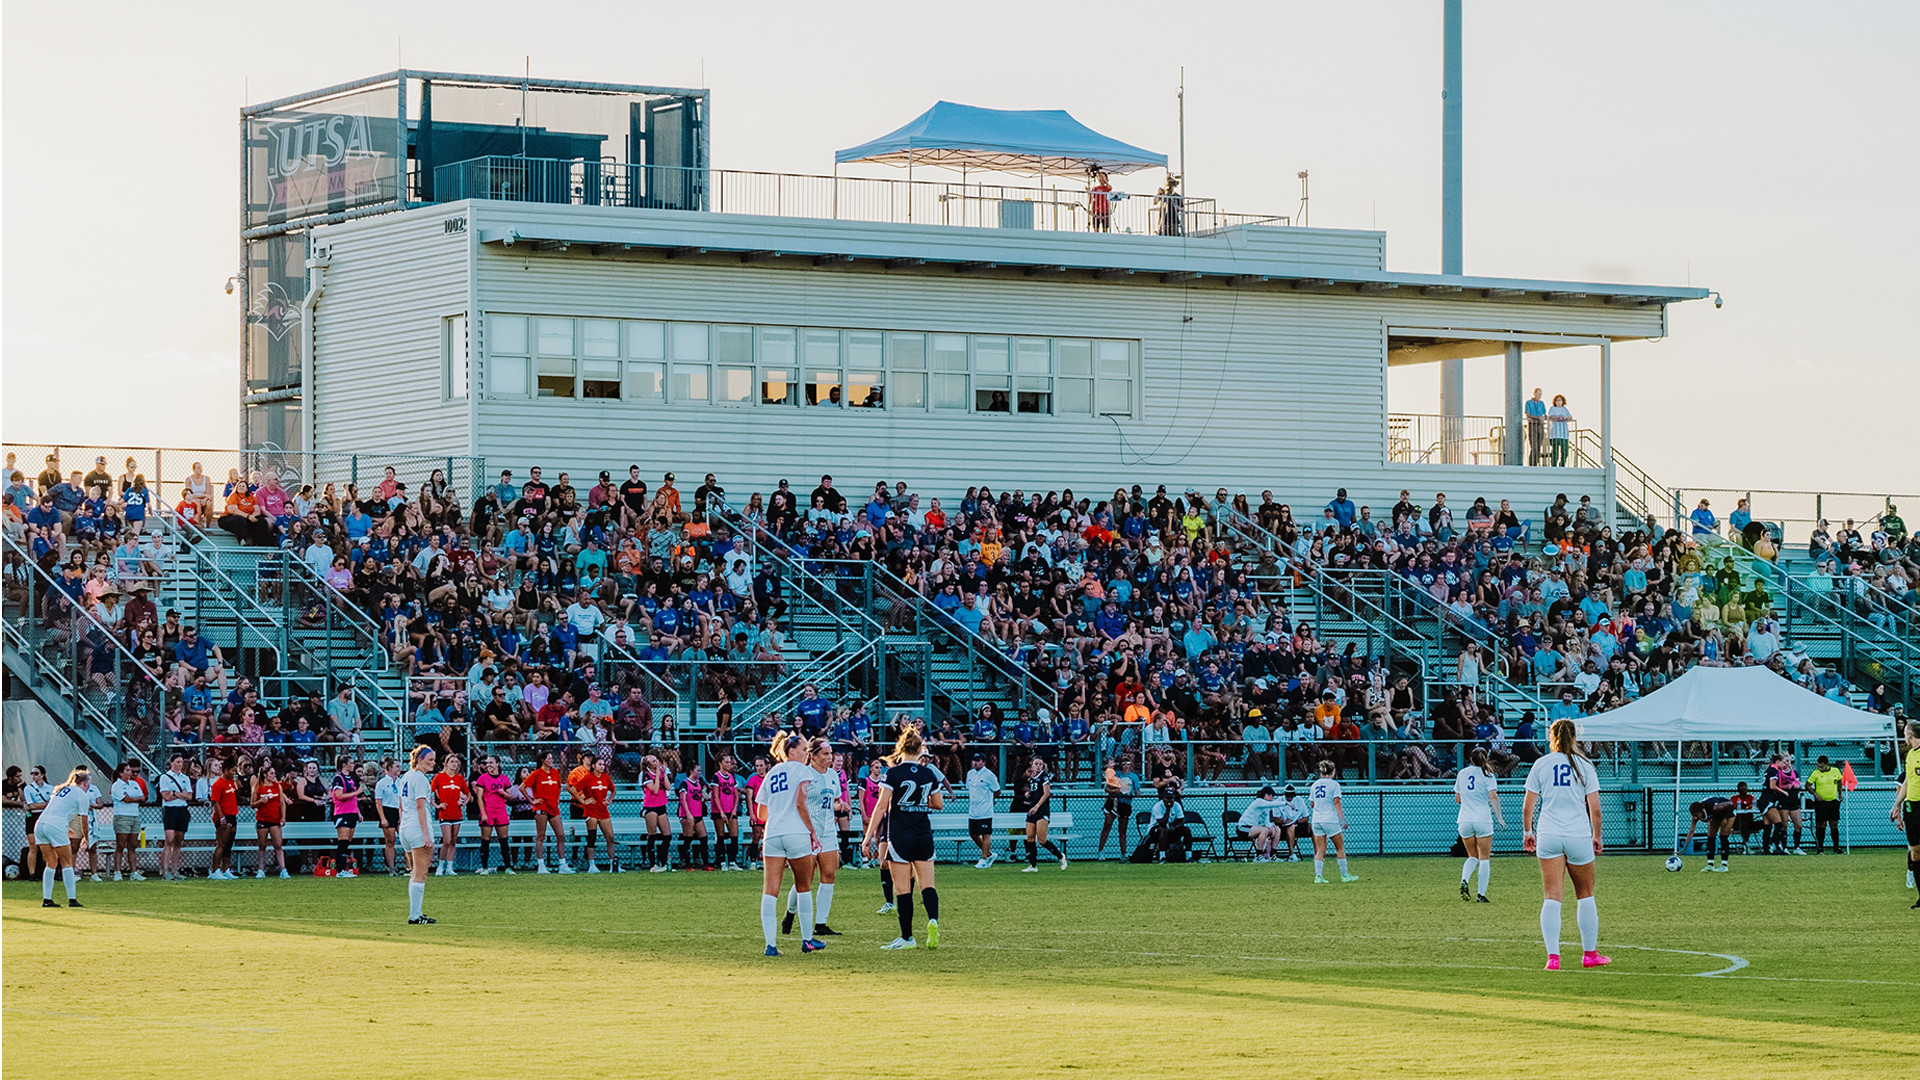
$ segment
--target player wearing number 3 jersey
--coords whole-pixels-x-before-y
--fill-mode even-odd
[[[1470,900],[1469,880],[1478,872],[1477,896],[1480,903],[1488,903],[1487,890],[1490,878],[1492,839],[1500,808],[1496,779],[1488,769],[1489,759],[1485,749],[1476,747],[1470,753],[1471,764],[1460,771],[1456,779],[1455,796],[1460,808],[1457,819],[1457,830],[1466,855],[1460,877],[1460,895],[1463,900]]]
[[[1583,949],[1583,967],[1600,967],[1611,961],[1597,952],[1598,917],[1594,891],[1596,855],[1601,851],[1602,830],[1597,771],[1578,749],[1576,727],[1570,718],[1553,722],[1549,734],[1551,751],[1533,763],[1527,779],[1523,810],[1524,846],[1539,856],[1545,896],[1539,920],[1548,955],[1547,971],[1559,971],[1564,879],[1572,878],[1577,900],[1577,921]]]

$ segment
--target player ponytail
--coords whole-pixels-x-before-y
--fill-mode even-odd
[[[782,762],[788,761],[797,744],[804,744],[806,737],[797,732],[779,732],[773,738],[770,745],[770,754],[775,761]]]
[[[86,785],[90,780],[90,772],[87,766],[83,765],[71,770],[64,786]]]
[[[1489,764],[1489,757],[1487,751],[1480,747],[1476,747],[1471,750],[1469,757],[1472,765],[1487,772]]]
[[[1562,718],[1553,722],[1550,726],[1549,733],[1550,750],[1561,753],[1571,758],[1583,758],[1578,746],[1576,723],[1570,718]]]
[[[898,764],[904,762],[917,761],[924,750],[924,742],[917,729],[909,728],[901,733],[895,745],[894,752],[888,759],[891,763]]]
[[[1331,760],[1322,759],[1318,764],[1316,770],[1318,775],[1330,778],[1336,776],[1336,767]]]
[[[432,747],[425,745],[416,745],[411,753],[409,760],[410,767],[416,770],[424,771],[424,763],[433,756],[435,752]]]

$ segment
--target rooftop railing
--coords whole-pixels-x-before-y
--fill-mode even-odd
[[[904,224],[923,224],[1045,231],[1180,236],[1203,234],[1241,225],[1289,225],[1287,216],[1225,212],[1212,199],[1162,193],[1110,193],[1101,198],[1076,185],[1030,187],[967,181],[929,181],[665,167],[580,160],[488,156],[435,168],[434,193],[440,201],[479,199],[555,204],[701,210],[717,213]]]

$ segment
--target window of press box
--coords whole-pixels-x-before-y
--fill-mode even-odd
[[[745,407],[826,407],[1035,416],[1132,416],[1137,402],[1138,348],[1131,341],[804,328],[490,314],[486,319],[486,394],[496,398],[535,397]],[[457,318],[443,326],[443,387],[450,398],[461,392]]]

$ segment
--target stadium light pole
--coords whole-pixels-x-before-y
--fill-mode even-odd
[[[1463,112],[1462,99],[1462,0],[1443,0],[1443,125],[1441,274],[1462,275],[1462,198],[1463,176],[1462,151]],[[1454,465],[1461,462],[1464,424],[1464,360],[1457,358],[1440,360],[1440,409],[1442,420],[1442,461]]]

